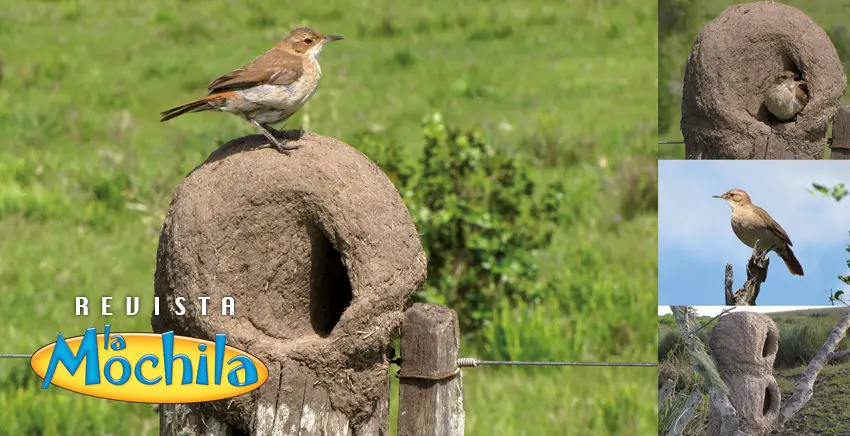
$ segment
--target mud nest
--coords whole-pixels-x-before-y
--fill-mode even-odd
[[[729,391],[729,399],[741,418],[741,430],[747,434],[758,435],[767,434],[772,428],[778,416],[781,403],[781,396],[778,385],[773,375],[773,365],[778,351],[779,341],[779,331],[773,320],[766,315],[752,312],[739,312],[729,314],[721,318],[711,332],[709,343],[712,356],[717,364],[717,368]],[[721,423],[720,416],[717,410],[712,409],[709,415],[709,434],[719,434]]]
[[[779,337],[779,331],[774,322],[768,316],[753,312],[740,312],[723,316],[711,332],[709,343],[714,358],[720,371],[735,372],[753,371],[758,373],[772,374],[772,368],[778,351]]]
[[[703,28],[694,43],[686,65],[683,93],[681,129],[685,138],[687,159],[818,159],[823,156],[826,145],[826,132],[846,89],[846,80],[841,62],[828,36],[814,21],[798,9],[778,3],[758,2],[731,6]],[[773,117],[764,106],[764,96],[773,78],[784,71],[791,71],[806,81],[810,101],[794,119],[784,122]]]
[[[266,141],[258,134],[226,143],[186,177],[177,188],[162,229],[157,259],[155,294],[161,299],[161,315],[152,317],[154,332],[174,330],[178,334],[210,339],[217,333],[228,332],[228,344],[257,356],[270,367],[269,382],[258,392],[212,406],[228,423],[242,429],[250,429],[253,403],[261,396],[278,394],[278,380],[296,372],[328,393],[334,410],[340,411],[354,423],[365,420],[386,393],[374,388],[388,380],[385,353],[400,323],[407,298],[425,283],[426,258],[414,224],[398,192],[380,169],[355,148],[333,139],[311,134],[297,134],[290,143],[301,145],[288,156],[264,145]],[[221,315],[221,300],[228,295],[236,300],[236,317]],[[175,298],[185,297],[186,315],[174,314]],[[201,314],[200,296],[210,296],[206,317]]]

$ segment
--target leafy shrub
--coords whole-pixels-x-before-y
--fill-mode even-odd
[[[662,334],[658,343],[658,361],[661,362],[668,358],[673,357],[682,353],[683,349],[681,341],[681,333],[677,330],[672,330]]]
[[[420,300],[448,306],[461,313],[461,328],[476,330],[493,316],[501,299],[511,302],[537,302],[552,290],[552,283],[540,280],[534,256],[536,252],[549,246],[559,215],[559,206],[564,193],[561,184],[552,184],[540,192],[532,178],[530,165],[498,151],[477,131],[464,131],[444,124],[439,113],[423,120],[425,148],[417,165],[398,153],[400,148],[369,135],[359,138],[361,147],[368,151],[393,181],[405,200],[418,229],[428,258],[428,280],[424,290],[417,295]]]

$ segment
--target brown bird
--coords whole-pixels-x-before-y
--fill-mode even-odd
[[[764,101],[765,106],[775,117],[781,121],[787,121],[791,119],[802,110],[804,106],[808,103],[809,97],[806,91],[807,85],[805,81],[801,80],[796,80],[796,73],[789,71],[784,71],[776,76],[774,78],[765,94]]]
[[[792,242],[783,228],[763,209],[753,204],[748,194],[742,190],[733,189],[721,195],[712,196],[715,198],[725,199],[732,208],[731,223],[733,231],[740,241],[752,248],[757,240],[759,241],[759,248],[765,252],[774,251],[782,258],[791,274],[800,276],[804,275],[803,268],[795,256],[791,248]]]
[[[309,100],[316,91],[321,74],[318,58],[325,44],[331,41],[344,39],[340,36],[325,36],[313,29],[303,27],[292,30],[278,45],[262,54],[246,65],[214,80],[208,87],[210,94],[205,97],[162,112],[162,122],[186,113],[214,110],[240,115],[257,127],[263,134],[280,152],[285,153],[298,147],[287,145],[276,137],[277,131],[269,125],[287,120]]]

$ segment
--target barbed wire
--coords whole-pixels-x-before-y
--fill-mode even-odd
[[[657,145],[683,145],[686,143],[683,141],[659,141],[658,140]],[[832,145],[833,143],[833,138],[831,137],[826,139],[826,141],[828,145]]]
[[[658,365],[657,362],[580,362],[558,361],[504,361],[482,360],[472,357],[457,358],[457,367],[475,367],[483,365],[498,365],[521,366],[577,366],[618,367],[654,367]]]
[[[700,326],[696,329],[687,333],[690,335],[695,335],[707,326],[712,323],[720,317],[732,311],[738,307],[736,306],[732,306],[722,310],[719,314]]]
[[[461,368],[467,368],[485,365],[528,366],[558,366],[609,367],[657,367],[657,362],[580,362],[558,361],[509,361],[482,360],[472,357],[464,357],[456,359],[456,368],[448,371],[426,374],[419,374],[405,370],[404,363],[404,359],[397,358],[390,361],[399,366],[399,371],[394,374],[398,379],[415,379],[433,381],[441,381],[451,379],[457,376],[461,373]]]
[[[0,358],[31,358],[33,354],[18,354],[0,353]]]
[[[488,360],[482,360],[472,357],[457,358],[457,367],[476,367],[484,365],[524,366],[572,366],[595,367],[654,367],[658,365],[657,362],[593,362],[561,361],[510,361]],[[32,354],[9,354],[0,353],[0,358],[31,358]]]

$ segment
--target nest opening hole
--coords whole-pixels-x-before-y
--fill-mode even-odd
[[[324,337],[330,334],[353,299],[353,295],[351,283],[341,255],[322,231],[317,228],[310,228],[310,236],[312,257],[311,262],[310,319],[312,327],[316,334]]]
[[[779,346],[778,338],[778,334],[774,331],[768,330],[767,334],[766,334],[762,349],[762,357],[765,358],[776,354],[778,350],[778,344]]]
[[[770,405],[772,401],[772,397],[771,392],[769,388],[765,388],[765,395],[763,405],[762,415],[766,415],[769,411],[770,409]]]

